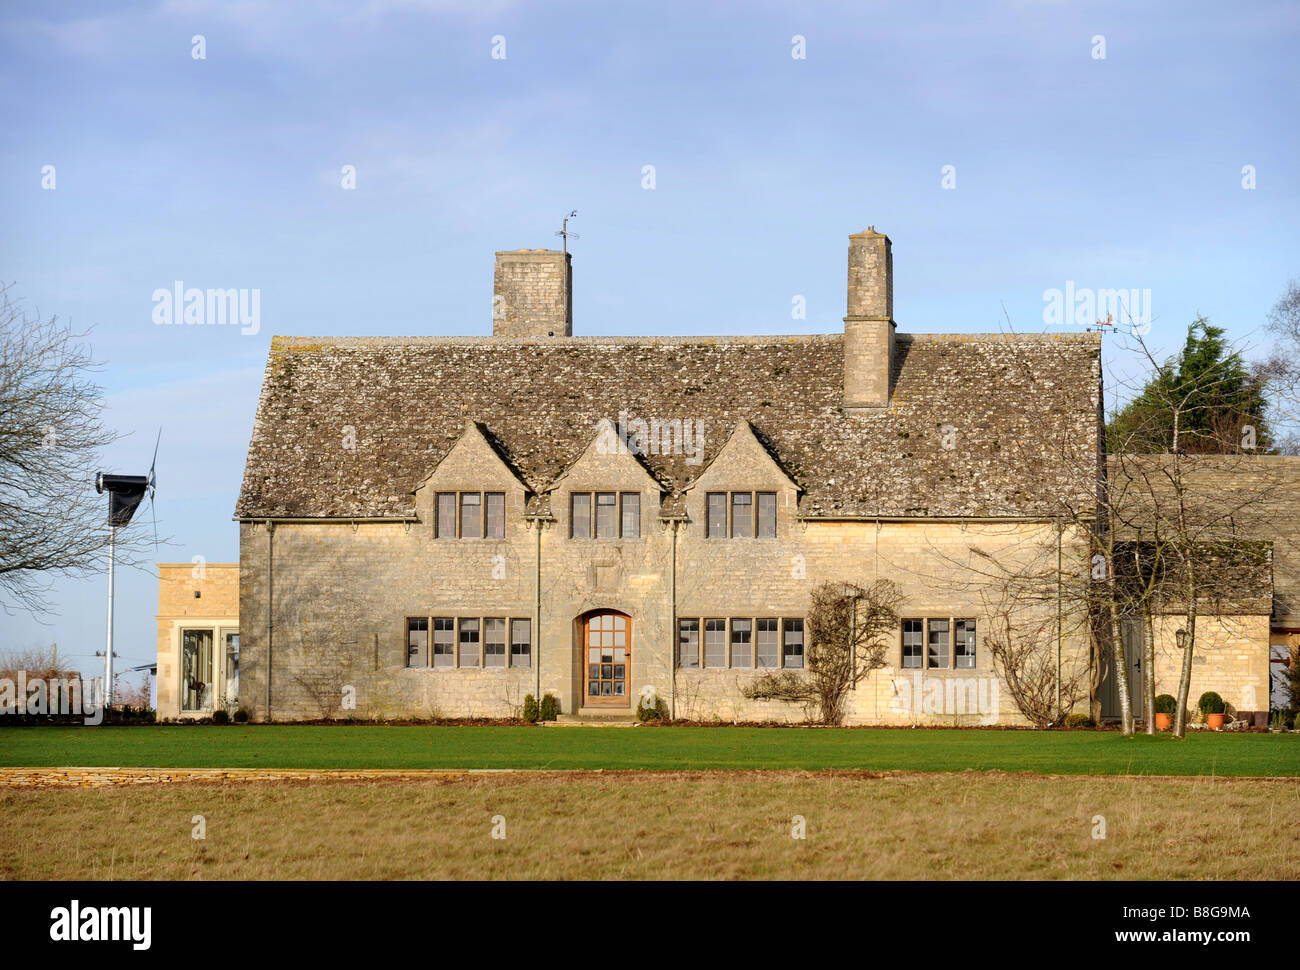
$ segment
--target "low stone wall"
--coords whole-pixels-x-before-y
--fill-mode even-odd
[[[58,768],[0,768],[0,788],[93,788],[185,782],[292,781],[389,780],[412,781],[443,780],[460,780],[470,774],[483,773],[500,773],[486,770],[410,770],[366,769],[350,770],[241,769],[233,768],[210,769],[92,767],[62,767]]]

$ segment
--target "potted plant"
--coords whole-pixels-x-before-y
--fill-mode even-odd
[[[1220,730],[1224,724],[1225,716],[1225,704],[1218,692],[1208,691],[1202,694],[1198,702],[1198,708],[1205,717],[1207,725],[1213,730]]]
[[[1160,694],[1155,699],[1154,704],[1156,725],[1157,729],[1162,731],[1171,729],[1173,717],[1177,710],[1177,700],[1170,694]]]

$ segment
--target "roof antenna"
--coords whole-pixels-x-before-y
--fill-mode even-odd
[[[567,242],[570,237],[576,239],[580,238],[579,234],[567,231],[567,223],[569,219],[576,218],[578,214],[576,210],[569,213],[563,220],[562,229],[555,232],[555,235],[563,238],[563,250],[567,255]]]

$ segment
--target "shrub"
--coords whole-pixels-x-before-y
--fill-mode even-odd
[[[643,697],[638,701],[637,714],[637,721],[646,722],[665,719],[667,715],[666,706],[661,698],[656,697],[652,698],[652,703],[648,704],[647,699]]]
[[[244,723],[249,720],[249,716],[246,710],[241,708],[236,711],[232,719],[237,723]]]
[[[1090,728],[1095,726],[1094,722],[1088,714],[1080,712],[1068,714],[1065,720],[1065,726],[1068,728],[1081,728],[1086,727]]]
[[[524,698],[522,710],[522,719],[528,722],[535,722],[540,720],[540,709],[535,697],[530,693]]]
[[[1214,714],[1223,714],[1225,711],[1225,704],[1218,692],[1208,691],[1202,694],[1198,702],[1198,707],[1201,713],[1205,715]]]
[[[557,698],[553,695],[548,693],[544,695],[541,701],[539,715],[541,721],[555,721],[560,711],[560,706]]]
[[[1173,695],[1165,694],[1160,694],[1155,698],[1154,705],[1155,713],[1159,714],[1174,715],[1177,711],[1177,700]]]
[[[212,720],[214,724],[222,725],[230,723],[230,715],[225,709],[219,709],[214,712]]]

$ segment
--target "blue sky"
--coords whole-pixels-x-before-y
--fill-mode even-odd
[[[1153,345],[1171,350],[1198,311],[1253,345],[1268,308],[1300,269],[1300,57],[1300,6],[1290,2],[688,3],[638,4],[424,0],[7,4],[0,11],[0,275],[31,308],[93,327],[111,427],[127,436],[106,455],[104,468],[143,473],[160,424],[158,529],[174,538],[162,561],[236,561],[238,532],[231,518],[271,334],[489,334],[494,250],[554,246],[561,216],[573,208],[576,334],[830,333],[843,327],[846,237],[871,223],[894,240],[895,316],[904,332],[1043,330],[1043,291],[1064,286],[1151,289]],[[104,635],[104,579],[58,582],[54,616],[0,615],[0,649],[57,643],[90,671]],[[179,279],[188,286],[260,289],[260,330],[154,326],[152,294]],[[154,659],[156,580],[147,571],[121,571],[117,609],[118,669]],[[342,166],[356,166],[356,189],[341,188]],[[790,318],[794,296],[806,297],[807,319]],[[791,57],[794,35],[806,38],[806,59]],[[44,165],[55,166],[55,189],[41,187]],[[642,188],[644,165],[655,166],[655,188]],[[493,37],[505,37],[505,59],[492,58]],[[941,187],[945,165],[955,167],[955,189]],[[192,57],[193,36],[203,35],[206,58]],[[1245,165],[1254,166],[1256,188],[1242,188]]]

